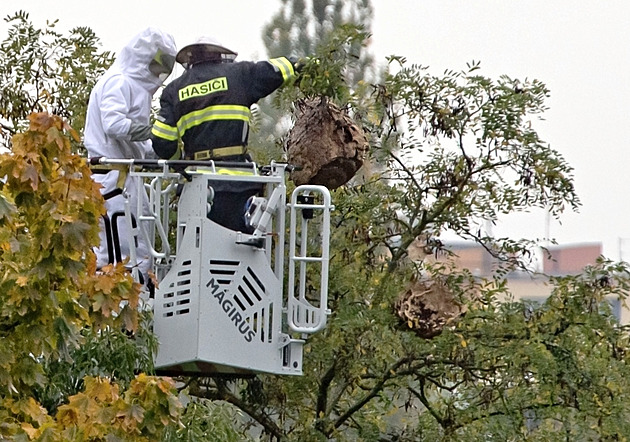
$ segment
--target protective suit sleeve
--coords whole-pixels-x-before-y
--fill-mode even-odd
[[[144,147],[144,158],[147,159],[157,159],[159,158],[152,146],[152,144],[151,139],[149,139]]]
[[[132,122],[128,117],[128,113],[132,103],[131,96],[131,87],[121,75],[120,77],[111,77],[104,86],[101,101],[101,116],[103,129],[106,135],[112,138],[130,140],[129,134]]]

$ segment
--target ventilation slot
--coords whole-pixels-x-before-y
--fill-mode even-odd
[[[216,283],[222,286],[226,286],[231,284],[234,280],[235,275],[239,269],[240,263],[239,261],[220,260],[210,260],[210,266],[209,271],[211,275],[215,278]]]
[[[273,305],[269,304],[268,308],[262,308],[249,316],[246,320],[249,324],[252,330],[254,331],[260,342],[272,342],[273,332]]]
[[[265,292],[265,288],[263,284],[250,267],[247,267],[247,273],[251,276],[258,286],[263,293]]]
[[[171,317],[185,315],[191,312],[189,306],[191,302],[190,296],[191,292],[190,286],[192,281],[191,282],[190,276],[192,272],[191,267],[191,260],[187,260],[182,263],[180,270],[177,273],[175,281],[171,282],[168,287],[170,290],[162,295],[163,301],[162,306],[164,310],[163,317]]]

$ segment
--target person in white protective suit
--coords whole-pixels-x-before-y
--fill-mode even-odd
[[[150,121],[152,97],[172,71],[177,51],[173,37],[155,28],[148,28],[137,35],[121,50],[113,64],[95,86],[91,93],[88,106],[84,136],[84,143],[90,158],[98,157],[136,159],[155,158],[150,139],[152,125]],[[110,263],[122,262],[130,256],[130,241],[134,241],[130,234],[124,215],[125,198],[129,199],[132,216],[132,225],[137,223],[137,188],[143,184],[140,178],[127,176],[126,169],[116,170],[93,167],[93,179],[102,185],[101,193],[104,197],[107,214],[101,221],[100,244],[96,251],[98,268]],[[128,268],[137,267],[145,282],[150,268],[149,248],[141,234],[135,238],[137,262],[128,262]],[[142,207],[149,209],[146,194],[142,192]]]

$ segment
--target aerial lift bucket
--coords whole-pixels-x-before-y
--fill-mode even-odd
[[[255,165],[250,163],[251,175],[225,175],[221,173],[222,164],[211,162],[187,171],[189,181],[183,183],[177,206],[176,241],[175,254],[170,251],[168,212],[172,202],[173,181],[182,181],[168,167],[189,165],[200,166],[197,162],[179,162],[159,160],[101,160],[100,165],[129,161],[130,173],[142,176],[147,182],[145,189],[151,202],[151,213],[139,217],[137,231],[154,246],[156,235],[164,250],[158,251],[152,246],[155,273],[159,282],[153,298],[153,325],[159,344],[155,365],[157,374],[178,375],[213,375],[244,376],[260,373],[299,375],[302,371],[303,347],[307,335],[321,330],[326,325],[328,271],[331,199],[328,190],[322,186],[299,186],[292,192],[290,203],[286,203],[285,164],[271,164],[262,175]],[[210,181],[255,181],[265,188],[264,196],[256,199],[251,211],[247,214],[255,229],[252,234],[232,231],[207,219],[213,197]],[[139,172],[131,165],[151,166]],[[288,264],[288,279],[285,297],[285,268]],[[287,227],[285,213],[289,207],[290,221]],[[289,244],[284,243],[288,228]],[[312,293],[312,287],[318,287],[318,293]]]

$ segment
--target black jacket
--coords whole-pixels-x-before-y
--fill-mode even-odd
[[[250,114],[250,106],[274,91],[295,75],[294,65],[286,58],[281,57],[261,62],[205,62],[193,65],[186,72],[166,86],[160,100],[161,109],[152,131],[153,148],[160,158],[179,158],[177,147],[179,137],[183,140],[185,153],[184,158],[192,159],[195,153],[228,146],[247,146]]]

